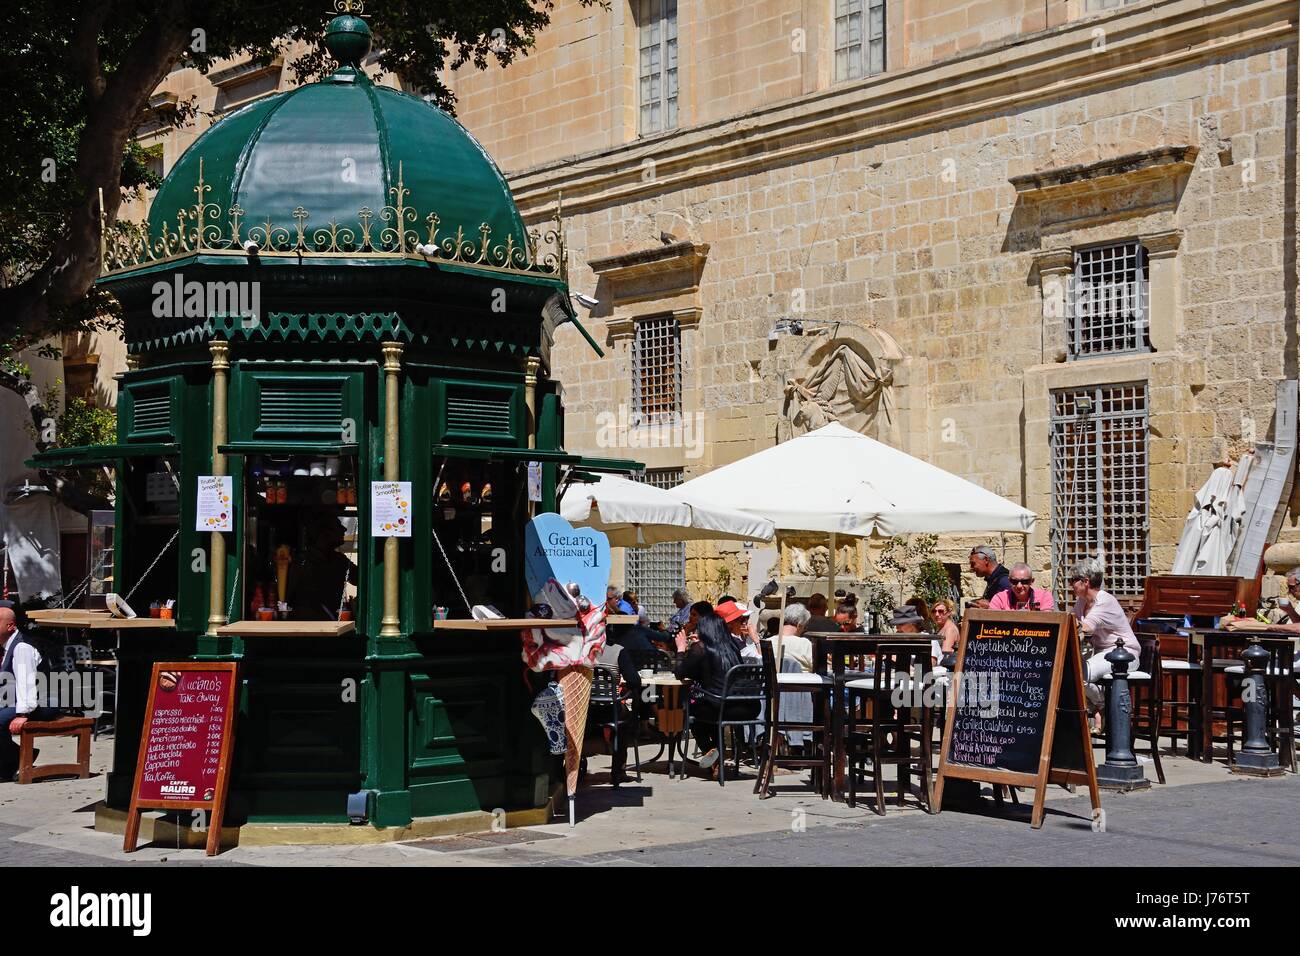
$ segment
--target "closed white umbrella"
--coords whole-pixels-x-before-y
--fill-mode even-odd
[[[1234,486],[1234,471],[1225,466],[1214,469],[1208,480],[1196,493],[1192,510],[1188,513],[1171,574],[1226,575],[1228,557],[1232,550],[1234,526],[1230,509]],[[1237,507],[1245,514],[1239,489]]]
[[[729,507],[768,517],[780,531],[804,531],[887,537],[911,533],[1002,532],[1029,533],[1037,520],[1034,513],[973,483],[834,422],[803,435],[721,467],[672,489],[674,495],[693,502],[726,502]]]
[[[676,492],[612,475],[604,475],[594,483],[576,483],[565,489],[559,511],[572,525],[591,527],[609,535],[611,547],[643,547],[662,542],[705,539],[770,541],[776,533],[771,522],[755,515],[720,506],[701,505],[682,499]]]

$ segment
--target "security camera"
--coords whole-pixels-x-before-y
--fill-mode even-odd
[[[587,295],[580,293],[574,293],[573,296],[581,306],[590,311],[599,305],[599,300]]]
[[[417,252],[426,257],[431,257],[435,255],[437,251],[437,247],[432,244],[417,244],[416,249]]]
[[[257,256],[260,250],[258,243],[255,240],[249,239],[243,243],[243,250],[250,256]]]

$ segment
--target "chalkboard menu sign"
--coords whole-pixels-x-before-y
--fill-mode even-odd
[[[123,850],[130,852],[136,848],[141,809],[187,809],[207,811],[207,855],[218,852],[233,742],[233,723],[237,686],[237,663],[159,662],[154,664]]]
[[[1083,672],[1074,618],[1067,613],[971,611],[964,622],[944,732],[935,802],[941,806],[944,778],[980,780],[996,784],[1035,787],[1033,827],[1041,827],[1046,784],[1088,782],[1095,807],[1099,806],[1082,685]]]

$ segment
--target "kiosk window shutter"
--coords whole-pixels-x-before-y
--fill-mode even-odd
[[[508,437],[512,435],[511,418],[511,394],[491,395],[479,392],[471,393],[449,389],[446,398],[446,422],[448,432],[469,432],[479,434],[492,434]]]
[[[340,432],[344,416],[344,397],[342,383],[334,380],[318,383],[299,381],[284,381],[264,380],[260,385],[260,430],[281,433],[309,432],[336,435]]]
[[[172,414],[172,391],[170,382],[160,382],[147,385],[130,387],[132,407],[129,437],[133,438],[142,437],[173,437]]]
[[[651,620],[667,620],[676,609],[672,601],[672,592],[682,587],[685,579],[685,542],[664,542],[645,548],[626,548],[626,586],[636,592],[642,604],[648,608]],[[683,482],[683,469],[667,469],[647,470],[642,481],[656,487],[669,489]]]
[[[1151,351],[1148,335],[1150,309],[1147,254],[1140,242],[1134,241],[1076,250],[1074,272],[1068,285],[1067,306],[1068,355],[1071,360],[1097,355]]]
[[[639,320],[636,324],[632,350],[633,386],[632,421],[634,425],[664,424],[676,421],[680,413],[681,365],[680,324],[676,318],[670,316]]]
[[[1074,562],[1100,554],[1105,560],[1105,589],[1119,596],[1140,596],[1149,568],[1148,535],[1148,402],[1145,382],[1057,391],[1053,393],[1051,537],[1056,598],[1064,604],[1069,594],[1068,569]]]

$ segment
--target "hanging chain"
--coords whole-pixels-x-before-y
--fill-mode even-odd
[[[441,541],[435,529],[431,529],[435,540],[456,586],[467,609],[472,614],[472,608],[454,568],[451,563],[448,557]]]
[[[231,591],[226,618],[228,622],[233,620],[233,611],[238,585],[241,568],[237,566],[231,586]]]
[[[179,535],[179,527],[172,536],[159,554],[140,577],[129,593],[125,595],[123,600],[128,602],[156,565],[168,551]]]

